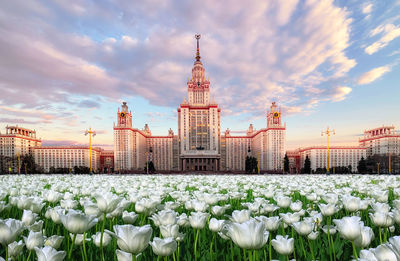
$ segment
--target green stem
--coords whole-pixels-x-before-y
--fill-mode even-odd
[[[103,261],[104,261],[104,257],[103,244],[103,237],[105,225],[106,219],[106,213],[103,213],[103,219],[101,232],[100,243],[101,259]]]
[[[242,260],[246,261],[247,260],[246,251],[247,250],[243,249],[243,253],[244,259]]]
[[[213,259],[213,253],[212,249],[214,242],[215,237],[215,233],[213,233],[213,237],[210,245],[210,255],[212,261]]]
[[[136,261],[136,255],[134,254],[132,254],[132,261]]]
[[[307,256],[304,246],[302,236],[300,236],[300,242],[301,246],[304,256],[305,259],[308,259],[306,258]]]
[[[333,236],[331,236],[331,243],[333,255],[333,260],[336,261],[335,244],[334,246],[334,243]]]
[[[286,258],[287,261],[289,261],[289,255],[287,255]]]
[[[271,240],[271,233],[269,236],[269,260],[271,261],[272,259],[272,255]]]
[[[387,232],[388,228],[385,228],[384,231],[384,242],[387,242]]]
[[[381,232],[381,228],[380,227],[378,228],[379,232],[380,244],[382,244],[382,237]]]
[[[251,250],[249,250],[249,261],[252,261],[253,259],[253,258]],[[246,251],[246,250],[245,249],[245,251]]]
[[[87,257],[86,249],[85,242],[86,241],[85,238],[86,234],[84,231],[83,236],[83,240],[82,245],[83,243],[82,247],[83,245],[83,252],[84,260],[88,261],[86,260],[88,260]]]
[[[313,248],[312,243],[310,239],[308,239],[309,244],[310,248],[311,256],[312,256],[312,260],[314,261],[315,259]]]
[[[356,249],[354,242],[352,242],[353,252],[355,259],[358,260],[358,257]]]
[[[72,252],[74,244],[75,244],[75,242],[77,234],[74,234],[73,237],[72,241],[68,255],[68,259],[72,258],[71,257]]]
[[[29,251],[28,258],[27,256],[27,261],[31,260],[30,259],[30,258],[32,251]]]
[[[330,231],[331,217],[328,217],[328,230],[327,228],[328,232],[327,230],[328,234],[327,232],[328,238],[329,254],[330,260],[332,261],[332,253],[331,244],[330,235]]]
[[[196,234],[194,246],[195,256],[195,260],[197,260],[197,242],[199,235],[199,231],[201,230],[197,229],[196,232]]]
[[[177,259],[180,260],[179,257],[180,259],[180,242],[178,242],[177,255]]]
[[[6,259],[5,260],[7,261],[8,259],[8,245],[5,246],[6,250]]]
[[[231,255],[231,260],[233,261],[234,260],[233,257],[233,245],[231,239],[230,241]]]
[[[292,232],[292,237],[294,240],[294,228],[293,227],[291,228]],[[294,248],[293,253],[294,259],[296,259],[296,252]]]

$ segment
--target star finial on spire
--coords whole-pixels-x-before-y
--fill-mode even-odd
[[[197,41],[197,48],[196,57],[196,61],[200,61],[200,60],[201,56],[200,58],[199,45],[199,40],[201,37],[201,35],[200,34],[196,34],[195,37]]]

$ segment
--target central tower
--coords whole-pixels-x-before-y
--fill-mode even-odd
[[[187,81],[188,95],[188,101],[185,99],[178,109],[178,127],[180,162],[179,166],[182,171],[215,171],[219,170],[220,152],[220,109],[216,103],[210,100],[210,83],[205,76],[205,70],[201,61],[199,45],[200,35],[196,35],[197,48],[194,65],[192,69],[192,77]]]

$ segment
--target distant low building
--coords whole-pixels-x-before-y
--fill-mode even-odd
[[[400,135],[396,131],[394,126],[383,126],[377,128],[364,131],[364,136],[361,138],[359,138],[359,142],[360,146],[366,147],[367,151],[367,156],[378,155],[387,155],[391,152],[391,155],[400,155]]]
[[[61,168],[64,169],[69,169],[72,173],[75,167],[90,167],[90,151],[89,146],[47,146],[45,147],[38,147],[34,148],[34,156],[36,164],[42,168],[45,172],[49,172],[52,168],[57,169]],[[96,147],[92,147],[92,168],[95,173],[100,173],[100,161],[101,149]]]
[[[14,173],[18,173],[18,157],[24,155],[33,153],[33,148],[42,146],[42,142],[36,135],[36,131],[16,126],[7,126],[4,134],[0,133],[0,163],[1,167],[0,171]]]
[[[109,174],[114,172],[114,151],[112,150],[101,150],[100,159],[100,173],[102,173]]]
[[[292,151],[286,151],[289,159],[289,168],[291,173],[300,173],[302,168],[304,167],[304,163],[307,156],[309,157],[311,164],[311,170],[315,171],[318,169],[322,169],[327,168],[327,146],[312,146],[310,147],[302,148]],[[329,146],[329,154],[330,168],[341,167],[347,167],[351,166],[351,171],[357,171],[358,162],[362,157],[366,158],[366,148],[357,146]]]

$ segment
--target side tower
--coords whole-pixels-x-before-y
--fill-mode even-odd
[[[283,161],[285,152],[286,128],[286,124],[282,124],[282,117],[281,108],[278,108],[275,102],[272,102],[272,104],[267,112],[267,120],[266,143],[266,166],[264,166],[266,170],[283,170]]]
[[[115,169],[119,172],[123,170],[130,170],[134,167],[134,163],[133,152],[135,148],[133,147],[134,143],[134,134],[132,130],[132,113],[128,109],[127,103],[124,101],[120,109],[118,109],[117,116],[117,124],[114,123],[113,129],[114,131],[114,163]]]
[[[178,109],[178,129],[179,151],[179,169],[183,171],[218,171],[220,163],[220,114],[221,110],[215,102],[210,100],[210,83],[205,76],[205,70],[201,61],[199,46],[200,35],[196,35],[197,45],[197,50],[191,78],[187,81],[188,101],[185,99]]]

